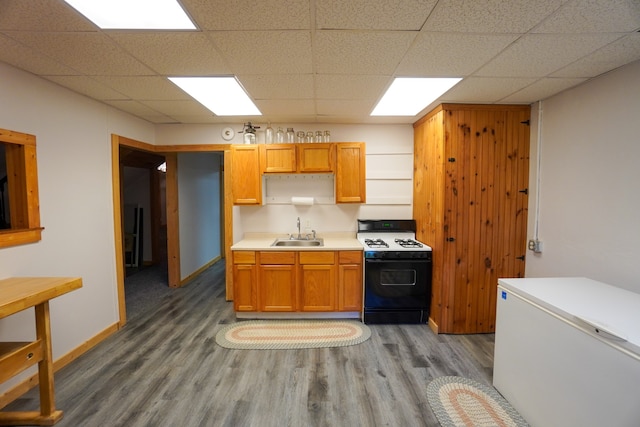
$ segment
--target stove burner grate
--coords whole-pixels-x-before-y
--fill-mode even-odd
[[[365,239],[364,242],[369,248],[388,248],[389,246],[385,241],[379,238],[377,239]]]
[[[424,246],[421,243],[416,241],[412,239],[404,239],[396,238],[394,241],[399,245],[404,248],[420,248]]]

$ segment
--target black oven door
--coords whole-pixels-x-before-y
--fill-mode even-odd
[[[365,309],[428,309],[431,290],[431,262],[424,260],[393,260],[365,259]]]

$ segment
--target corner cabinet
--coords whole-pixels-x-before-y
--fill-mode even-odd
[[[234,280],[234,310],[240,312],[360,312],[362,308],[362,298],[363,280],[361,251],[234,251],[233,262]]]
[[[324,143],[231,145],[231,172],[233,205],[262,205],[262,180],[265,175],[278,174],[335,173],[335,195],[336,203],[366,203],[365,175],[366,171],[365,145],[362,141],[355,143]]]
[[[259,145],[231,145],[231,158],[232,196],[234,205],[262,205],[262,181],[260,167]]]
[[[417,222],[416,238],[433,247],[432,298],[429,323],[432,329],[439,333],[487,333],[495,331],[497,284],[499,278],[523,277],[525,265],[527,213],[528,205],[529,125],[530,107],[521,105],[484,105],[442,104],[414,124],[414,178],[413,215]]]

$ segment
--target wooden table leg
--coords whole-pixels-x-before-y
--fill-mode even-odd
[[[38,372],[40,399],[40,411],[10,412],[0,412],[0,426],[13,425],[11,426],[24,425],[52,425],[59,421],[63,415],[63,411],[55,409],[54,386],[54,376],[50,327],[49,304],[47,300],[45,302],[35,305],[36,340],[40,345],[40,351],[41,355],[38,364]]]
[[[55,410],[54,381],[54,375],[51,336],[49,309],[49,302],[47,301],[35,306],[36,337],[42,342],[43,352],[43,359],[38,363],[39,373],[40,409],[40,414],[43,419],[51,420],[53,424],[62,417],[62,411]]]

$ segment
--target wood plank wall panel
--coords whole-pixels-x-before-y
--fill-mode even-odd
[[[529,127],[521,122],[529,119],[529,106],[488,106],[443,104],[414,125],[415,130],[414,167],[414,217],[418,222],[417,237],[434,248],[433,285],[430,323],[436,331],[446,333],[477,333],[495,331],[496,284],[499,277],[523,277],[525,261],[517,258],[525,255],[526,243],[527,195],[519,191],[528,187]],[[442,223],[437,225],[432,221],[440,216]],[[438,149],[443,154],[438,158]]]
[[[414,218],[418,219],[416,237],[431,246],[433,250],[433,268],[432,279],[434,283],[442,283],[443,266],[444,260],[443,254],[444,230],[443,226],[444,218],[444,194],[442,190],[444,183],[444,159],[443,114],[440,110],[428,116],[415,126],[414,141],[414,189],[413,200]],[[439,319],[442,311],[442,286],[432,287],[431,319]]]

